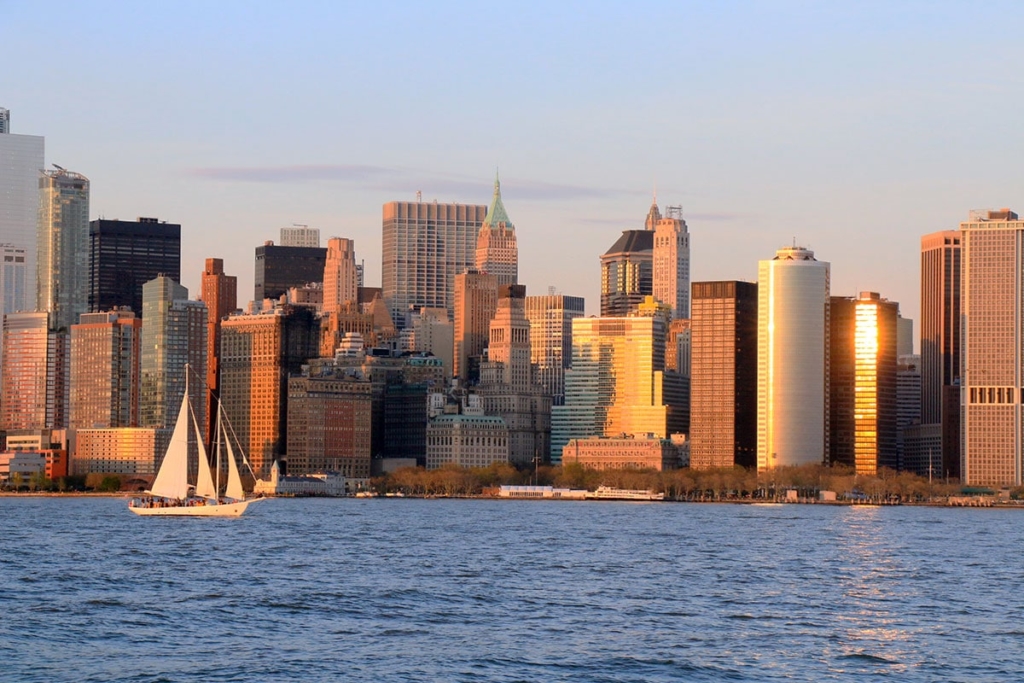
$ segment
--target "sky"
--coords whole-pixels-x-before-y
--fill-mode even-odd
[[[1024,141],[1024,42],[1017,40],[1024,4],[1007,2],[472,2],[103,2],[0,0],[0,106],[11,110],[13,132],[46,137],[46,159],[91,179],[91,218],[150,217],[182,224],[182,281],[196,295],[205,257],[223,257],[227,273],[238,275],[240,305],[252,298],[254,249],[294,223],[318,227],[322,237],[352,237],[369,286],[380,285],[382,204],[396,199],[488,204],[499,171],[503,200],[518,233],[521,281],[532,295],[554,291],[585,297],[590,315],[599,311],[599,256],[627,229],[641,229],[655,189],[660,206],[681,205],[691,236],[691,280],[756,279],[758,262],[795,241],[831,264],[831,294],[850,296],[869,289],[898,302],[905,317],[919,318],[919,236],[957,227],[974,208],[1024,208],[1018,163]]]

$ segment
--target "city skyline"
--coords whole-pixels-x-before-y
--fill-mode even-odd
[[[419,7],[262,6],[235,32],[239,6],[197,7],[195,14],[157,2],[144,13],[123,13],[114,4],[66,9],[58,20],[29,3],[9,7],[0,35],[19,68],[7,75],[2,106],[11,110],[12,133],[46,136],[47,160],[81,172],[92,180],[91,219],[157,215],[182,225],[183,285],[197,292],[204,259],[222,257],[244,293],[251,291],[251,250],[294,222],[354,240],[370,286],[381,282],[380,209],[388,201],[423,201],[486,203],[496,166],[501,170],[504,199],[517,224],[522,282],[530,292],[556,291],[586,298],[589,315],[598,312],[598,256],[623,229],[635,229],[656,185],[660,204],[681,205],[692,237],[692,281],[756,278],[756,262],[794,238],[833,264],[833,294],[852,296],[869,289],[900,303],[903,315],[918,320],[917,239],[924,234],[957,227],[967,210],[1019,205],[1012,178],[974,160],[1014,147],[1020,136],[1011,115],[1019,98],[1020,47],[1007,40],[965,54],[961,41],[1013,21],[1023,10],[1010,4],[975,7],[916,4],[810,8],[791,4],[699,6],[652,3],[638,8],[521,6],[498,17],[496,9],[448,4]],[[39,53],[34,38],[45,19],[48,42],[91,47],[72,81],[58,65],[58,51]],[[490,50],[487,27],[499,20],[505,39],[530,50]],[[417,105],[390,107],[381,96],[395,89]],[[445,37],[424,53],[421,39],[443,25]],[[650,40],[651,17],[666,28],[665,40]],[[502,90],[502,108],[491,105],[490,88]],[[70,116],[65,102],[88,102]],[[578,259],[561,259],[572,244]],[[371,49],[381,39],[392,49]]]

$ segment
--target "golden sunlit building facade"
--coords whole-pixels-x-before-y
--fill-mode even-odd
[[[857,297],[832,297],[830,311],[830,419],[829,462],[854,467],[858,475],[875,475],[882,466],[896,470],[899,466],[896,441],[897,391],[897,330],[898,304],[882,299],[876,292],[863,292]]]

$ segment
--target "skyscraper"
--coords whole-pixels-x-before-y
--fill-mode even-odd
[[[288,378],[290,374],[299,374],[307,360],[318,356],[319,325],[313,311],[307,307],[286,305],[254,314],[234,315],[222,322],[221,361],[221,407],[231,424],[243,450],[248,456],[257,476],[266,476],[274,460],[284,455],[287,441],[287,412]]]
[[[493,198],[478,234],[476,248],[476,267],[479,271],[496,276],[499,286],[518,284],[518,254],[517,241],[514,227],[507,214],[501,198],[500,183],[496,177]]]
[[[830,268],[828,263],[816,261],[813,252],[801,246],[779,248],[774,259],[759,262],[758,298],[758,438],[757,466],[759,471],[779,467],[823,462],[829,450],[828,370],[829,356],[829,296]]]
[[[175,281],[180,281],[180,263],[181,225],[161,222],[157,218],[139,218],[136,222],[101,219],[89,223],[89,288],[88,307],[91,312],[109,311],[124,306],[128,307],[138,316],[142,315],[142,286],[159,275],[163,275]]]
[[[682,219],[682,206],[668,206],[665,215],[654,222],[654,231],[652,287],[654,298],[672,308],[672,316],[677,319],[690,317],[690,245],[686,222]],[[656,204],[652,209],[652,218],[657,210]]]
[[[490,324],[487,361],[481,365],[481,381],[478,390],[486,414],[500,416],[509,428],[509,461],[527,465],[536,459],[547,460],[550,449],[548,438],[550,433],[551,397],[535,381],[531,359],[530,323],[525,314],[525,285],[502,285],[499,289],[496,312]]]
[[[198,425],[206,433],[206,388],[204,380],[207,364],[207,337],[208,315],[206,305],[202,302],[189,300],[187,289],[166,276],[159,276],[143,285],[143,318],[142,333],[140,413],[140,427],[171,428],[175,423],[186,386],[186,364],[189,368],[188,386]]]
[[[325,268],[323,275],[324,298],[323,307],[324,312],[328,314],[334,314],[343,303],[358,301],[358,279],[353,240],[343,238],[333,237],[328,240]]]
[[[205,437],[206,443],[212,443],[216,417],[217,402],[213,397],[219,397],[220,387],[220,346],[222,321],[237,309],[237,277],[224,274],[223,260],[218,258],[208,258],[205,262],[205,268],[201,278],[201,299],[207,306],[207,364],[206,368],[208,429]]]
[[[275,245],[271,240],[255,249],[254,302],[260,302],[266,299],[277,300],[292,287],[301,287],[309,283],[323,281],[327,250],[319,247],[298,247]]]
[[[280,245],[287,247],[295,247],[320,248],[320,231],[316,228],[311,228],[305,225],[295,225],[291,227],[285,227],[280,229]]]
[[[564,401],[565,371],[569,368],[572,356],[572,320],[585,315],[584,298],[555,294],[527,296],[525,300],[525,314],[530,323],[531,360],[536,370],[536,380],[552,397],[553,405],[562,405]]]
[[[51,313],[50,323],[54,328],[67,330],[78,321],[80,315],[88,311],[89,285],[89,181],[85,176],[59,168],[54,171],[46,171],[39,179],[39,215],[37,238],[37,287],[36,306],[38,310]]]
[[[15,298],[10,304],[13,308],[7,308],[8,300],[5,292],[3,313],[32,310],[35,306],[36,296],[36,267],[38,215],[40,198],[39,180],[44,168],[44,138],[40,136],[13,134],[10,127],[10,111],[0,108],[0,243],[24,250],[25,281],[23,298]]]
[[[664,364],[665,324],[660,317],[635,316],[631,317],[577,318],[573,320],[571,368],[566,372],[565,405],[552,407],[551,457],[555,461],[560,460],[562,448],[570,439],[625,434],[653,434],[662,438],[668,438],[678,407],[666,401]]]
[[[829,388],[830,462],[853,467],[858,475],[875,475],[882,466],[895,470],[899,465],[897,449],[897,330],[898,304],[882,299],[876,292],[861,292],[858,297],[830,297],[830,323]]]
[[[624,317],[643,301],[644,297],[653,295],[653,254],[654,232],[650,230],[625,230],[616,242],[600,257],[601,265],[601,317]]]
[[[455,342],[453,375],[464,381],[475,381],[479,379],[479,369],[478,364],[489,339],[490,324],[496,310],[498,289],[496,276],[472,269],[455,277],[454,326]]]
[[[390,202],[383,206],[382,288],[386,303],[396,325],[404,328],[406,313],[425,307],[442,307],[454,318],[456,276],[475,266],[478,233],[487,214],[488,206],[415,202]]]
[[[933,454],[940,466],[932,469],[944,476],[959,478],[961,465],[960,412],[961,343],[961,265],[962,251],[960,230],[934,232],[921,238],[921,425],[941,425],[941,453]]]
[[[690,466],[695,469],[721,468],[737,465],[752,467],[756,464],[757,430],[757,366],[758,284],[738,281],[693,282],[690,328],[691,338]]]
[[[1020,486],[1024,481],[1024,389],[1024,354],[1021,331],[1024,327],[1024,288],[1021,284],[1024,270],[1024,224],[1012,210],[1005,209],[998,211],[975,212],[960,226],[962,245],[962,445],[962,483],[973,486]]]
[[[9,432],[15,430],[63,429],[67,427],[68,385],[68,337],[66,332],[54,330],[48,313],[43,312],[8,313],[3,322],[3,368],[0,395],[0,428]]]
[[[115,311],[83,314],[80,323],[71,327],[70,340],[70,429],[96,429],[136,427],[139,421],[141,334],[142,320],[133,312],[127,308]]]

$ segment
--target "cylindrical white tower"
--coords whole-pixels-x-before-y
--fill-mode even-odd
[[[760,262],[758,288],[758,470],[823,462],[828,451],[828,376],[830,271],[828,263],[815,260],[813,251],[795,246],[779,249],[773,259]]]

